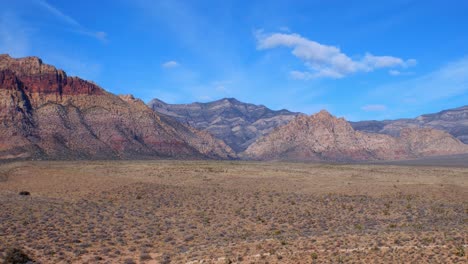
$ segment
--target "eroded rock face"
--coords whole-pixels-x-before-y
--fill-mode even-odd
[[[157,99],[152,100],[148,105],[155,111],[159,113],[171,116],[198,129],[206,131],[225,142],[236,152],[242,152],[258,138],[269,133],[276,127],[286,124],[299,114],[285,110],[274,111],[264,106],[244,103],[232,98],[226,98],[219,100],[207,103],[177,104],[169,104]]]
[[[185,128],[190,131],[190,135],[178,128],[186,126],[177,123],[169,117],[164,117],[164,120],[141,101],[130,96],[119,97],[107,92],[93,83],[74,77],[68,77],[65,72],[43,63],[40,59],[33,57],[14,59],[6,55],[0,55],[0,158],[49,158],[58,159],[81,158],[85,159],[94,158],[151,158],[158,157],[181,158],[233,158],[234,154],[231,149],[222,142],[191,128]]]
[[[105,93],[105,91],[93,83],[74,77],[68,77],[64,71],[56,69],[55,67],[43,63],[42,60],[36,57],[29,57],[17,59],[11,58],[9,55],[3,54],[0,57],[0,70],[9,70],[15,73],[24,85],[29,93],[49,94],[53,94],[59,97],[65,95],[80,95],[84,94],[91,95],[101,95]]]
[[[431,128],[446,131],[466,144],[468,144],[468,106],[464,106],[459,108],[449,109],[433,114],[425,114],[413,119],[383,120],[385,121],[369,121],[351,122],[352,126],[357,130],[368,132],[385,134],[397,136],[403,128]]]
[[[299,116],[289,123],[277,129],[268,135],[260,139],[249,147],[243,154],[244,158],[249,158],[267,160],[271,159],[290,160],[308,160],[351,161],[374,160],[393,160],[414,158],[428,156],[468,153],[468,145],[464,144],[446,132],[430,129],[408,128],[402,129],[399,138],[387,135],[355,131],[349,123],[342,118],[337,118],[324,111],[311,116]]]

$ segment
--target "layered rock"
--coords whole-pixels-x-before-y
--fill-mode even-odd
[[[289,123],[273,131],[250,146],[243,154],[244,158],[249,158],[265,160],[313,160],[320,161],[324,160],[335,161],[391,160],[407,159],[428,156],[468,153],[468,145],[464,144],[446,132],[432,129],[406,128],[401,130],[398,137],[388,135],[355,131],[349,123],[342,118],[337,118],[324,111],[311,116],[299,116]]]
[[[251,144],[260,137],[269,133],[275,128],[285,124],[292,120],[299,114],[285,110],[274,111],[262,105],[257,105],[244,103],[232,98],[226,98],[219,100],[207,103],[177,104],[169,104],[157,99],[152,100],[148,105],[155,111],[159,113],[171,116],[198,129],[206,131],[225,142],[236,152],[242,152]]]
[[[357,130],[368,132],[386,134],[395,136],[399,135],[401,130],[405,128],[432,128],[445,131],[449,133],[463,142],[468,144],[468,106],[464,106],[462,107],[446,110],[432,114],[425,114],[413,119],[383,120],[385,121],[367,121],[351,122],[352,126]]]
[[[52,158],[57,159],[80,158],[151,158],[158,157],[181,158],[232,158],[236,154],[221,141],[180,124],[168,117],[162,117],[150,109],[141,101],[129,96],[119,97],[107,92],[95,84],[75,77],[68,77],[65,72],[49,65],[43,64],[40,59],[33,57],[14,59],[6,55],[0,55],[0,158]]]

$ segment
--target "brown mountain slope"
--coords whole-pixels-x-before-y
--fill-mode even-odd
[[[65,72],[43,63],[40,59],[33,57],[14,59],[6,55],[0,55],[0,159],[11,158],[52,158],[57,159],[80,158],[149,158],[154,157],[195,158],[230,158],[234,156],[233,151],[221,141],[178,123],[165,117],[163,118],[149,108],[142,102],[130,96],[119,97],[107,92],[93,83],[74,77],[68,77]]]
[[[468,145],[464,144],[446,132],[430,129],[403,129],[398,138],[387,135],[361,132],[355,131],[346,120],[334,117],[324,110],[312,116],[299,116],[289,123],[279,128],[251,145],[243,154],[245,158],[262,159],[304,160],[322,160],[345,161],[374,160],[393,160],[413,158],[427,156],[468,153]]]
[[[468,105],[466,106],[444,110],[437,113],[421,115],[421,116],[411,119],[384,120],[382,121],[367,121],[351,122],[353,128],[360,131],[378,133],[392,135],[398,135],[403,128],[431,128],[446,131],[466,144],[468,144]]]

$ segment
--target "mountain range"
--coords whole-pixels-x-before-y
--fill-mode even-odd
[[[244,103],[232,98],[225,98],[214,102],[185,104],[169,104],[157,99],[150,101],[148,105],[157,112],[171,116],[182,122],[208,132],[225,142],[242,158],[249,159],[323,160],[340,160],[344,161],[361,160],[387,160],[410,159],[429,156],[458,154],[467,152],[465,146],[456,140],[452,140],[452,136],[466,142],[468,135],[468,106],[447,110],[434,114],[423,115],[413,119],[349,122],[334,117],[325,111],[311,117],[301,113],[297,113],[286,110],[274,111],[263,106]],[[320,126],[326,122],[329,126]]]
[[[15,59],[6,54],[0,56],[0,159],[147,159],[162,158],[185,159],[202,159],[309,160],[344,161],[379,160],[397,160],[431,156],[468,153],[468,146],[459,140],[466,141],[468,134],[468,107],[446,110],[436,114],[424,115],[414,119],[351,122],[335,117],[324,111],[311,116],[286,110],[272,110],[262,105],[247,104],[232,98],[226,98],[209,103],[169,104],[157,99],[152,100],[148,104],[130,95],[114,95],[90,81],[68,76],[64,71],[43,63],[41,59],[33,57]]]
[[[256,105],[241,102],[233,98],[225,98],[220,100],[207,103],[175,104],[168,104],[158,99],[154,99],[148,104],[154,111],[171,116],[182,122],[201,130],[207,131],[216,137],[221,139],[235,151],[239,153],[243,151],[259,138],[269,133],[275,128],[286,124],[292,120],[299,114],[285,110],[274,111],[262,105]]]
[[[263,106],[244,103],[232,98],[226,98],[206,103],[178,104],[169,104],[157,99],[150,101],[148,105],[157,112],[169,115],[189,125],[209,132],[216,137],[224,141],[243,158],[252,159],[267,159],[268,157],[276,159],[317,160],[382,160],[405,159],[436,155],[464,153],[458,142],[449,140],[449,150],[444,145],[440,145],[441,136],[448,140],[451,135],[466,143],[468,138],[468,106],[446,110],[433,114],[426,114],[413,119],[386,120],[382,121],[339,122],[342,128],[341,132],[330,135],[335,140],[325,143],[328,139],[320,137],[316,132],[319,127],[301,126],[297,123],[308,119],[307,115],[286,110],[274,111]],[[415,141],[407,141],[416,138],[425,139],[424,145],[419,148],[410,147],[417,145]],[[372,148],[377,146],[382,141],[386,141],[387,145],[380,152]],[[268,140],[273,140],[276,150],[266,147]],[[352,145],[364,147],[358,151],[350,149]],[[330,120],[331,115],[322,114],[318,117]],[[322,149],[312,142],[318,142],[329,150]],[[439,146],[430,151],[422,150],[431,146]],[[277,149],[283,143],[284,151]],[[440,130],[450,134],[439,134]],[[284,141],[288,136],[293,139]],[[297,149],[292,146],[298,143]],[[310,133],[315,135],[310,139]],[[275,154],[275,151],[284,152]],[[294,121],[290,126],[286,125]],[[307,149],[302,151],[298,148]]]
[[[264,160],[342,161],[391,160],[411,159],[430,156],[468,153],[468,146],[444,131],[427,128],[405,128],[401,129],[398,136],[392,136],[383,134],[362,132],[354,130],[349,122],[342,118],[336,118],[326,111],[322,111],[311,116],[301,115],[285,125],[275,130],[251,145],[244,153],[246,158]]]
[[[350,122],[354,129],[362,131],[392,135],[398,135],[401,130],[405,128],[432,128],[445,131],[456,137],[464,143],[468,144],[468,106],[445,110],[437,113],[422,115],[413,119],[383,120],[385,121],[370,121]]]
[[[76,77],[69,77],[65,72],[43,62],[37,57],[14,59],[7,55],[0,55],[0,158],[30,158],[69,159],[114,158],[119,159],[152,158],[156,157],[173,158],[233,158],[236,154],[223,142],[213,137],[209,134],[184,125],[165,116],[160,115],[153,111],[140,100],[129,96],[115,96],[93,83]]]

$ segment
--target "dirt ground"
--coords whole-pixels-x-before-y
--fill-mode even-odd
[[[4,258],[8,248],[20,248],[38,263],[318,263],[467,263],[468,225],[468,168],[376,165],[329,165],[323,164],[210,161],[143,161],[55,162],[44,161],[0,164],[0,259]],[[19,195],[19,191],[28,191],[31,195]]]

